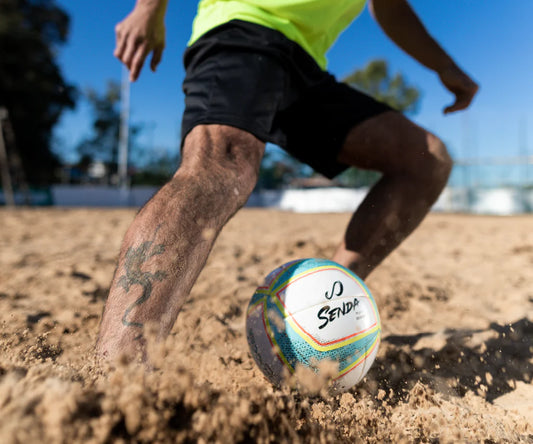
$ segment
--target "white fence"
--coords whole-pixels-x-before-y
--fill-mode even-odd
[[[446,212],[458,212],[482,214],[507,215],[529,213],[533,212],[533,188],[528,188],[502,187],[500,188],[446,188],[441,195],[434,207],[435,210]]]
[[[446,188],[433,207],[433,211],[443,212],[506,215],[528,213],[533,212],[533,189],[510,188],[482,189]],[[367,189],[326,188],[301,190],[295,189],[280,191],[265,191],[254,196],[250,199],[249,204],[255,206],[273,207],[296,212],[350,212],[355,210],[366,196]]]

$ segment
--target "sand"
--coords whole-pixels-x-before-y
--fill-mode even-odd
[[[257,369],[249,353],[244,330],[244,311],[254,290],[268,272],[284,262],[301,257],[330,257],[349,218],[348,214],[301,215],[270,210],[245,209],[235,217],[218,239],[215,248],[167,342],[151,348],[157,368],[149,374],[134,365],[120,364],[114,369],[104,368],[95,361],[93,349],[102,310],[121,239],[135,213],[131,210],[100,210],[25,209],[0,213],[0,443],[212,442],[395,442],[467,443],[533,442],[533,218],[430,215],[418,230],[369,277],[367,283],[379,306],[384,336],[374,365],[363,382],[342,395],[273,388]]]

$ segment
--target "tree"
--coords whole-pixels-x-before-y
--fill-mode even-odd
[[[0,0],[0,107],[4,106],[8,111],[14,134],[14,142],[21,158],[25,175],[31,183],[37,184],[48,183],[54,179],[55,171],[59,163],[51,148],[52,131],[64,109],[74,107],[76,94],[76,89],[65,81],[55,59],[59,46],[65,43],[68,37],[69,23],[69,16],[51,0]]]
[[[257,185],[257,189],[279,189],[288,186],[291,181],[297,177],[307,176],[313,172],[308,166],[291,156],[279,148],[273,145],[267,145],[264,157],[260,167],[259,178]]]
[[[385,60],[377,59],[369,62],[363,69],[357,70],[342,80],[349,85],[366,93],[378,100],[405,114],[411,114],[416,112],[420,101],[420,92],[416,87],[408,85],[400,72],[392,76],[389,72],[388,64]],[[342,174],[338,179],[345,185],[355,187],[368,186],[376,182],[380,178],[380,174],[374,171],[362,170],[351,168]]]
[[[84,97],[89,103],[93,115],[92,128],[92,134],[87,138],[81,141],[77,147],[77,151],[81,158],[92,161],[101,161],[114,167],[116,173],[118,158],[118,149],[120,126],[120,85],[114,81],[109,81],[105,92],[101,94],[92,88],[88,88],[84,93]]]
[[[362,69],[355,71],[344,79],[343,82],[368,94],[377,100],[385,103],[397,110],[406,114],[416,112],[419,103],[420,93],[418,89],[407,84],[402,74],[397,72],[393,77],[389,72],[388,65],[385,60],[378,59],[370,62]]]
[[[172,153],[166,150],[158,150],[150,149],[150,160],[142,165],[134,168],[134,172],[131,177],[131,185],[151,185],[162,186],[171,178],[179,163],[180,159],[180,155],[177,153]]]
[[[121,89],[119,84],[115,81],[109,81],[105,92],[102,95],[93,89],[89,89],[85,92],[85,96],[89,102],[93,112],[92,133],[88,138],[81,141],[77,147],[78,154],[83,158],[105,163],[108,168],[108,173],[111,176],[117,173],[118,165],[118,153],[120,126],[121,119],[120,110],[120,97]],[[141,125],[131,125],[129,131],[129,145],[132,146],[141,129]]]

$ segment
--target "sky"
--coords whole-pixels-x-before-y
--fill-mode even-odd
[[[444,116],[441,110],[453,101],[453,97],[440,83],[437,75],[419,64],[395,46],[383,33],[370,15],[367,8],[340,37],[328,54],[328,70],[340,79],[376,58],[386,59],[392,72],[401,72],[409,82],[422,91],[422,99],[418,112],[410,117],[418,124],[430,130],[444,140],[455,159],[515,156],[526,153],[533,156],[533,25],[533,1],[529,0],[410,0],[411,5],[430,33],[454,59],[481,86],[478,95],[468,110]],[[155,74],[145,67],[139,80],[131,86],[131,123],[144,123],[145,128],[138,142],[156,149],[177,151],[183,101],[181,86],[184,76],[182,55],[187,43],[197,6],[197,0],[170,0],[166,20],[167,43],[162,62]],[[115,25],[133,8],[134,0],[59,0],[58,4],[71,15],[71,30],[68,43],[60,48],[58,60],[66,80],[80,89],[92,88],[104,93],[108,80],[121,80],[122,66],[113,56]],[[73,148],[84,137],[90,134],[91,114],[87,102],[81,99],[75,110],[65,112],[55,132],[58,150],[68,160],[74,160]]]

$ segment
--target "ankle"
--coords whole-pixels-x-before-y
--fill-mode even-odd
[[[361,254],[347,250],[341,247],[337,251],[332,259],[335,262],[347,268],[353,272],[359,277],[364,280],[370,274],[374,267],[364,258]]]

